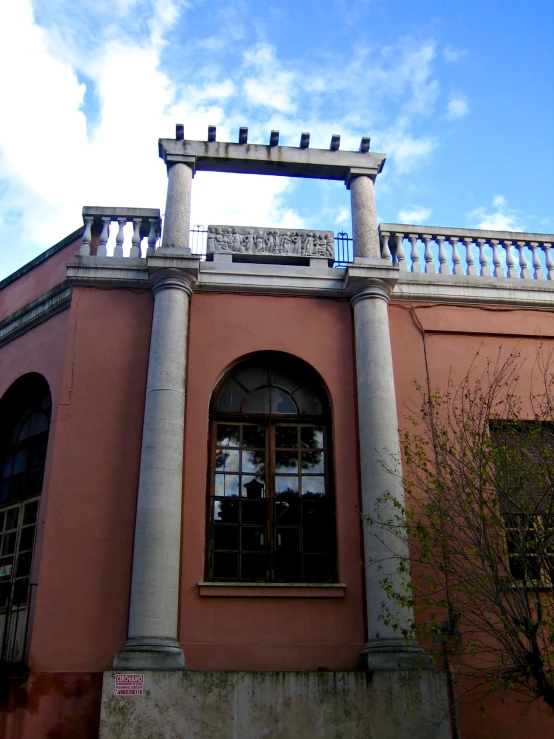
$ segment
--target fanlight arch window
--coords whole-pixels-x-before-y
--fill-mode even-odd
[[[40,375],[31,373],[18,379],[6,392],[0,400],[0,613],[27,602],[40,497],[42,489],[51,414],[51,396],[47,381]]]
[[[275,352],[263,352],[252,355],[232,368],[213,393],[210,417],[211,458],[208,503],[207,580],[219,581],[304,582],[336,582],[336,530],[332,475],[332,425],[328,396],[317,373],[305,363],[294,357]]]

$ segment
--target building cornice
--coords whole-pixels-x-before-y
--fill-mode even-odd
[[[48,320],[59,313],[69,308],[71,301],[71,287],[68,283],[64,282],[33,301],[24,306],[0,322],[0,347],[8,343]]]

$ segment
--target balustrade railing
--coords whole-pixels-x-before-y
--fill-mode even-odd
[[[551,251],[554,241],[554,235],[470,229],[456,229],[396,224],[380,224],[381,258],[389,260],[401,269],[415,273],[464,275],[487,277],[502,277],[519,279],[554,280],[554,261]]]
[[[161,218],[159,209],[126,208],[83,207],[83,213],[84,229],[80,254],[84,256],[91,256],[91,247],[96,257],[104,257],[111,256],[115,258],[127,256],[131,258],[138,258],[155,253],[156,246],[161,233]],[[115,230],[115,242],[108,255],[108,242],[112,242]],[[117,224],[117,229],[112,228],[112,224]]]

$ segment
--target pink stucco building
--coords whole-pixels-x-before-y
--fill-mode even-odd
[[[451,737],[453,702],[445,678],[416,643],[406,643],[379,621],[383,592],[369,558],[379,556],[379,540],[359,516],[385,488],[401,500],[402,490],[379,462],[377,449],[395,450],[415,383],[444,384],[452,367],[464,371],[480,346],[482,356],[494,356],[500,345],[534,355],[537,334],[548,344],[554,338],[552,236],[377,224],[372,188],[385,160],[362,141],[360,152],[281,147],[230,143],[186,141],[178,127],[176,139],[159,142],[170,180],[162,236],[159,211],[122,208],[83,208],[84,226],[0,283],[0,635],[2,642],[0,733],[8,739],[23,737],[172,736]],[[337,263],[332,233],[212,226],[189,247],[191,180],[199,169],[344,180],[352,195],[353,237]],[[519,708],[492,701],[483,715],[461,697],[459,707],[461,737],[508,736],[543,736],[552,730],[552,718],[537,706],[521,717]],[[115,675],[142,675],[143,695],[114,695]]]

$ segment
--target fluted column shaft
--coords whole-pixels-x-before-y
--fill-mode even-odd
[[[350,178],[348,184],[351,195],[351,204],[354,250],[354,257],[381,258],[379,235],[377,221],[373,179],[367,175],[357,175]]]
[[[191,293],[190,276],[179,270],[163,270],[153,275],[154,306],[145,407],[134,547],[128,639],[122,651],[115,656],[114,667],[129,669],[184,669],[184,655],[177,641],[181,516],[188,311]]]
[[[378,520],[396,520],[399,511],[395,503],[404,509],[404,497],[400,472],[400,446],[388,315],[389,287],[379,279],[370,279],[352,298],[355,333],[359,436],[359,444],[364,541],[368,636],[369,641],[362,655],[363,663],[370,669],[413,669],[422,666],[422,651],[413,640],[406,641],[401,635],[403,629],[410,633],[414,616],[412,607],[402,607],[388,598],[383,580],[387,577],[395,593],[402,593],[405,589],[398,570],[399,558],[408,561],[408,549],[404,539],[379,526]],[[394,615],[388,626],[382,619],[383,605]]]

